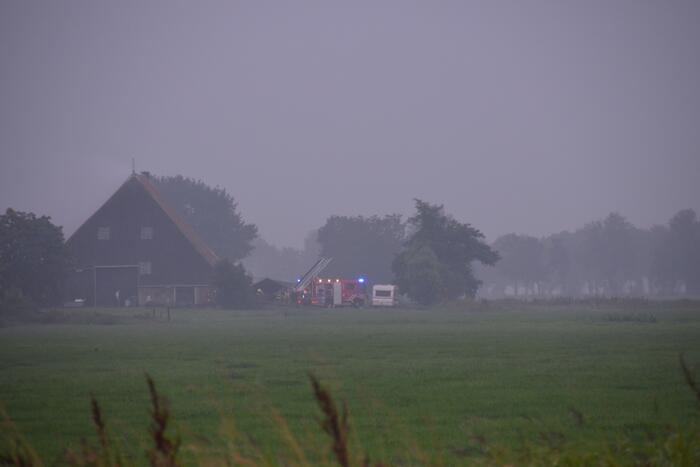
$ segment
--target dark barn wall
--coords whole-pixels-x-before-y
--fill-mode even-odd
[[[151,262],[151,274],[138,275],[139,286],[150,285],[176,285],[209,284],[213,268],[199,253],[136,178],[132,177],[72,236],[67,245],[77,262],[77,268],[89,268],[95,266],[128,265],[137,265],[142,262]],[[99,227],[109,227],[111,237],[107,240],[98,240],[98,231]],[[141,227],[153,227],[153,238],[149,240],[141,239]]]
[[[95,293],[96,301],[93,303],[98,306],[123,306],[128,303],[136,305],[138,298],[137,286],[138,282],[138,269],[135,267],[110,267],[102,268],[98,267],[94,271],[96,281],[95,283]]]

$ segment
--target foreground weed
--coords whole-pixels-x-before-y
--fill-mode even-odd
[[[19,438],[14,438],[3,448],[3,452],[0,455],[0,465],[5,466],[30,467],[36,467],[43,466],[43,464],[30,445]]]
[[[684,378],[686,383],[690,389],[695,395],[700,404],[700,386],[695,379],[690,369],[685,361],[684,355],[681,353],[679,356],[679,361]]]
[[[147,452],[150,463],[153,467],[176,467],[180,465],[177,455],[181,442],[179,438],[171,439],[166,433],[170,416],[168,401],[157,392],[154,382],[150,375],[146,375],[147,382],[149,390],[151,403],[151,417],[152,423],[149,431],[155,446]]]
[[[65,455],[65,459],[68,464],[73,466],[108,467],[120,467],[125,465],[118,451],[113,445],[108,434],[106,423],[100,405],[94,396],[91,396],[91,414],[99,445],[99,449],[94,448],[83,438],[80,451],[69,450]]]
[[[324,415],[324,419],[319,422],[322,428],[333,440],[332,450],[338,463],[344,467],[349,467],[348,436],[349,438],[348,411],[347,406],[344,402],[342,413],[339,412],[337,407],[329,392],[324,388],[313,374],[309,374],[314,396],[318,404]]]
[[[39,467],[44,465],[37,453],[33,448],[21,435],[2,405],[0,405],[0,416],[2,420],[0,423],[0,466]]]
[[[324,432],[328,434],[332,440],[332,451],[338,464],[344,467],[349,467],[351,464],[350,460],[349,439],[350,429],[348,419],[348,408],[345,402],[342,406],[342,413],[338,408],[329,391],[321,385],[319,381],[313,374],[309,374],[309,378],[311,382],[314,397],[319,407],[323,413],[323,419],[319,420],[319,423]],[[384,465],[380,462],[374,463],[370,460],[369,456],[365,455],[361,465],[365,467],[373,466],[380,467]]]

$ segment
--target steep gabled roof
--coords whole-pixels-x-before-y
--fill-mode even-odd
[[[69,243],[90,219],[98,212],[126,185],[132,182],[137,182],[173,223],[186,239],[209,265],[214,266],[219,260],[218,256],[211,249],[199,236],[190,225],[183,220],[174,208],[170,206],[150,180],[149,176],[141,174],[132,174],[108,200],[73,233],[66,243]]]

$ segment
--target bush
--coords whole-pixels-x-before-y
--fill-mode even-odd
[[[226,259],[219,262],[215,269],[213,282],[216,288],[216,302],[218,306],[227,309],[244,309],[254,307],[256,303],[256,296],[252,286],[252,279],[246,272],[243,266],[239,263],[233,263]]]
[[[24,295],[19,287],[9,287],[8,289],[4,290],[0,293],[0,317],[15,317],[36,311],[36,307],[32,300]]]
[[[44,216],[38,217],[32,213],[27,213],[8,209],[4,214],[0,215],[0,291],[21,290],[19,297],[23,297],[40,306],[49,306],[59,304],[61,300],[63,281],[68,262],[64,247],[62,228],[52,224],[49,217]],[[4,291],[0,300],[5,300]]]

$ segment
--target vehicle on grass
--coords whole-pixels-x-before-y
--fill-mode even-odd
[[[372,291],[371,302],[372,307],[395,307],[398,303],[398,288],[396,285],[382,284],[373,285]]]
[[[309,285],[309,304],[328,307],[334,307],[347,306],[360,307],[366,304],[367,300],[365,288],[365,279],[361,277],[357,279],[325,278],[317,278]]]
[[[357,307],[364,306],[367,302],[367,296],[365,288],[365,277],[354,279],[330,278],[320,278],[319,275],[331,261],[333,258],[320,258],[305,275],[298,279],[296,284],[292,291],[296,297],[296,304],[301,305],[313,305],[329,307],[350,306]]]

